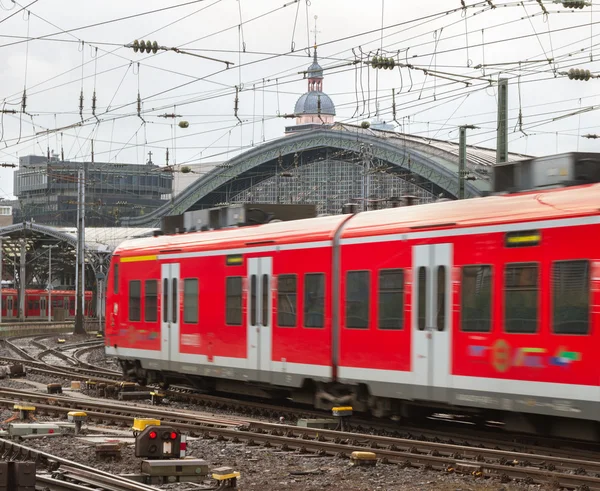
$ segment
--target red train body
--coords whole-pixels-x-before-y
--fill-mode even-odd
[[[38,319],[47,320],[48,312],[48,303],[51,299],[52,305],[52,309],[65,309],[67,317],[75,317],[75,304],[76,300],[75,291],[67,290],[52,290],[50,299],[47,290],[39,289],[27,289],[25,292],[25,317],[29,319]],[[4,322],[19,317],[19,308],[18,291],[15,289],[2,289],[2,318]],[[89,317],[92,313],[92,299],[93,293],[87,290],[84,295],[84,315]]]
[[[106,352],[119,358],[126,373],[135,378],[165,382],[187,380],[209,389],[255,394],[285,394],[321,408],[344,402],[379,415],[409,415],[423,406],[481,413],[531,428],[545,416],[559,416],[556,434],[574,419],[586,432],[600,420],[600,368],[596,361],[600,336],[600,185],[592,184],[565,188],[271,224],[126,241],[115,252],[109,274],[106,310]]]

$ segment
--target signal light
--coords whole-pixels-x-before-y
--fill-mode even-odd
[[[137,435],[135,445],[135,456],[138,457],[153,459],[159,459],[180,458],[182,451],[185,456],[186,447],[182,447],[182,441],[185,442],[183,436],[176,428],[163,426],[147,426],[144,430]]]

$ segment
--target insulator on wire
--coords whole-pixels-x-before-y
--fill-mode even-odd
[[[137,114],[141,119],[141,99],[140,94],[138,91],[137,98]]]
[[[584,0],[564,0],[560,3],[566,8],[578,9],[582,9],[587,6],[588,6],[592,5]]]
[[[579,69],[575,69],[573,68],[568,71],[568,78],[571,80],[579,80],[588,81],[593,77],[590,71],[591,70]]]
[[[380,69],[393,69],[395,66],[395,60],[394,58],[380,57],[374,56],[371,61],[371,65],[373,68]]]
[[[136,39],[132,45],[134,52],[138,52],[143,53],[144,51],[149,54],[150,53],[157,53],[159,47],[157,42],[145,41],[144,40],[140,41]]]
[[[27,100],[26,89],[24,89],[22,97],[22,104],[21,109],[22,113],[24,113],[26,112]]]
[[[95,117],[96,115],[96,102],[97,100],[96,95],[96,91],[93,92],[92,103],[92,113]]]
[[[81,118],[83,119],[82,112],[83,114],[83,103],[84,101],[83,88],[80,93],[80,94],[79,113]]]

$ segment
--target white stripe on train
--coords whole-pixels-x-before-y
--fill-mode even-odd
[[[469,390],[479,392],[489,392],[516,395],[596,402],[600,402],[600,387],[596,386],[554,383],[492,378],[450,375],[447,389]],[[414,385],[414,373],[410,372],[339,366],[338,371],[338,377],[341,381],[372,382],[382,382],[392,384]],[[331,377],[331,367],[322,365],[315,365],[296,363],[271,362],[272,373],[278,373],[298,375],[309,377]],[[212,362],[208,362],[207,357],[203,355],[180,354],[179,362],[192,364],[200,367],[205,366],[242,369],[256,369],[256,367],[249,367],[246,358],[220,357],[215,356]],[[135,359],[160,359],[160,351],[123,348],[106,347],[107,355],[120,356]]]

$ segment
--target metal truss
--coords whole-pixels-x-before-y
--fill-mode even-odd
[[[448,198],[456,198],[458,194],[458,164],[456,156],[432,146],[403,139],[401,145],[376,136],[346,131],[333,131],[326,128],[289,135],[241,154],[222,164],[200,178],[169,203],[142,217],[124,218],[122,223],[127,226],[159,226],[161,216],[182,214],[202,203],[209,195],[233,180],[239,179],[254,169],[265,164],[276,162],[281,156],[288,156],[301,152],[323,149],[334,149],[360,154],[366,145],[370,147],[373,158],[391,164],[396,172],[409,173],[433,185],[434,189],[442,189]],[[465,197],[476,197],[482,195],[482,190],[470,181],[465,184]]]

